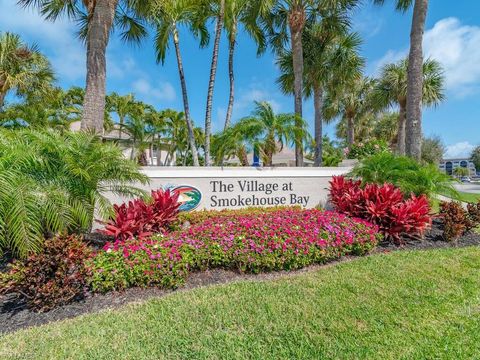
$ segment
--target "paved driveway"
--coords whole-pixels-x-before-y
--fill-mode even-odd
[[[459,191],[469,193],[480,194],[480,184],[474,184],[469,183],[465,184],[455,184],[455,188]]]

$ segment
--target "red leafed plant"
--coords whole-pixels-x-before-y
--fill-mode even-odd
[[[115,216],[106,223],[105,229],[101,230],[102,233],[112,236],[117,240],[126,240],[134,238],[143,239],[155,233],[163,233],[166,229],[176,218],[178,214],[180,205],[178,201],[178,194],[172,192],[169,190],[160,189],[151,193],[152,201],[148,203],[141,199],[136,199],[120,205],[114,205]]]
[[[16,261],[9,265],[6,272],[0,272],[0,295],[7,294],[15,294],[26,302],[27,307],[35,311],[48,311],[57,306],[64,305],[84,297],[88,289],[87,283],[88,271],[84,263],[91,255],[91,251],[87,244],[83,242],[81,238],[73,236],[60,235],[45,242],[41,252],[30,255],[25,261]]]
[[[424,195],[417,197],[412,194],[411,197],[405,200],[402,191],[393,185],[387,183],[383,185],[369,184],[362,188],[361,181],[349,180],[341,176],[339,177],[334,177],[330,184],[330,199],[337,211],[344,213],[350,216],[364,219],[379,226],[381,233],[399,243],[401,234],[405,233],[413,235],[423,235],[424,231],[429,228],[431,224],[430,207],[427,199]]]

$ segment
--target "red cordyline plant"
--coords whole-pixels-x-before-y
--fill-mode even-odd
[[[114,205],[115,216],[105,224],[105,229],[99,231],[106,235],[112,236],[117,240],[126,240],[134,238],[143,239],[155,233],[163,233],[166,229],[176,218],[178,214],[180,205],[177,194],[169,190],[160,189],[156,191],[152,191],[151,195],[152,201],[147,203],[142,199],[136,199],[120,205]]]
[[[391,184],[387,183],[382,185],[374,184],[368,184],[362,188],[361,181],[350,180],[340,176],[334,177],[330,184],[330,199],[337,210],[350,216],[364,219],[379,226],[381,232],[388,238],[392,239],[396,242],[400,242],[400,238],[403,233],[422,236],[426,229],[431,226],[430,206],[425,195],[418,197],[412,194],[409,198],[405,200],[402,191]]]

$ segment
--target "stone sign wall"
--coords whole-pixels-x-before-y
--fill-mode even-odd
[[[254,206],[298,205],[308,208],[312,208],[326,203],[328,195],[328,183],[334,175],[342,175],[351,170],[348,168],[228,168],[146,167],[141,170],[150,177],[150,185],[143,187],[147,190],[162,188],[170,188],[180,192],[180,200],[184,203],[183,210],[204,209],[231,209]],[[113,203],[120,203],[126,199],[112,198]]]

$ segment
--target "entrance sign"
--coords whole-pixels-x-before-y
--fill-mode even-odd
[[[142,187],[146,190],[153,190],[161,188],[168,188],[180,193],[181,211],[190,211],[194,209],[232,209],[245,207],[258,206],[298,205],[307,208],[313,208],[319,205],[325,205],[327,201],[329,182],[334,175],[344,175],[350,171],[351,167],[321,168],[276,168],[234,167],[225,168],[213,167],[208,168],[180,167],[144,167],[141,171],[150,178],[150,184]],[[111,198],[114,203],[121,203],[127,199]]]

